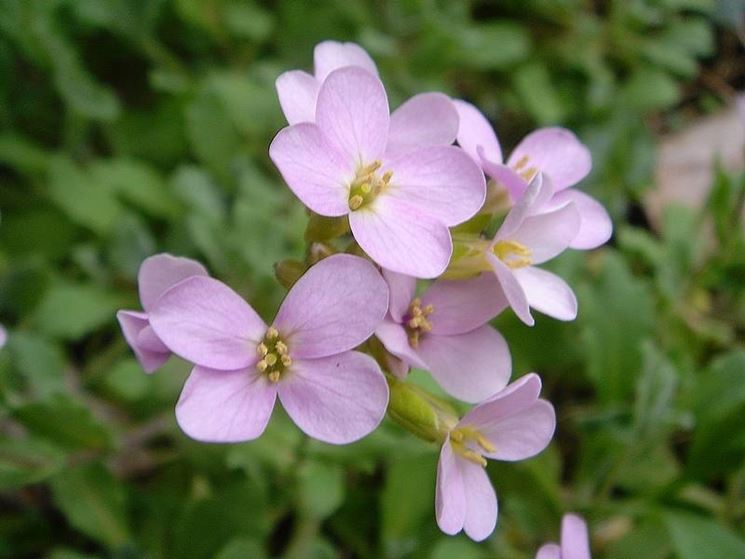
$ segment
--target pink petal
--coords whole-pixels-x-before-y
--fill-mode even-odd
[[[484,155],[491,161],[501,164],[503,159],[500,145],[492,126],[483,114],[473,105],[461,100],[453,100],[459,116],[459,127],[457,135],[458,144],[467,152],[476,163],[480,164],[481,160],[478,151],[478,146],[482,147]]]
[[[504,164],[494,162],[488,159],[484,150],[479,145],[478,152],[480,165],[487,175],[507,189],[513,202],[519,200],[529,185],[516,171]]]
[[[461,459],[458,464],[462,472],[467,504],[464,531],[473,541],[483,541],[495,530],[498,513],[497,497],[485,469],[481,466],[467,460]]]
[[[139,340],[141,332],[149,328],[148,314],[134,311],[121,310],[117,312],[117,318],[123,333],[125,339],[135,354],[135,356],[142,367],[147,373],[152,373],[163,365],[169,358],[171,354],[169,350],[164,346],[162,351],[158,349],[154,350],[142,346]]]
[[[433,326],[432,333],[442,335],[461,334],[476,329],[489,321],[496,316],[509,305],[502,289],[494,274],[486,273],[470,279],[454,281],[444,280],[439,280],[433,283],[422,296],[422,306],[432,304],[434,311],[429,317]]]
[[[378,426],[385,414],[388,400],[388,385],[375,360],[368,355],[357,352],[345,352],[331,357],[309,360],[296,360],[279,383],[279,397],[287,412],[300,429],[313,438],[333,444],[347,444],[366,436]]]
[[[558,320],[569,321],[574,320],[577,315],[577,300],[572,290],[566,282],[558,276],[545,270],[531,266],[513,271],[514,277],[526,295],[529,306],[539,311]]]
[[[199,441],[227,443],[240,442],[255,439],[263,433],[273,410],[277,392],[276,386],[253,368],[232,371],[214,370],[196,366],[186,382],[176,407],[176,419],[182,430],[190,437]]]
[[[513,166],[525,156],[528,156],[527,167],[534,167],[550,177],[557,191],[573,186],[588,175],[592,166],[592,160],[590,152],[571,131],[561,128],[555,127],[536,130],[524,138],[511,154],[508,162],[508,166]]]
[[[316,45],[314,52],[314,64],[315,76],[321,83],[333,71],[339,68],[350,66],[359,66],[377,77],[378,73],[375,63],[366,51],[357,44],[349,42],[324,41]]]
[[[319,214],[326,216],[340,216],[348,213],[348,185],[354,176],[354,161],[345,157],[332,147],[316,125],[308,123],[301,123],[282,129],[274,138],[269,148],[270,157],[279,170],[283,178],[295,195],[309,208]]]
[[[257,361],[256,345],[266,332],[266,325],[251,307],[236,293],[226,285],[212,278],[195,276],[182,281],[162,295],[149,316],[151,325],[158,336],[170,350],[187,360],[204,367],[223,370],[235,370],[245,368]]]
[[[563,207],[544,213],[529,216],[525,218],[517,230],[510,235],[508,240],[519,242],[530,249],[532,263],[537,265],[549,260],[567,249],[579,230],[580,224],[580,214],[572,202]]]
[[[551,203],[561,205],[569,202],[573,203],[579,212],[580,220],[579,231],[570,244],[570,248],[585,250],[596,248],[609,240],[612,234],[612,222],[606,210],[598,201],[586,194],[575,189],[567,189],[557,193],[552,199]]]
[[[480,169],[462,150],[452,146],[430,146],[409,152],[386,163],[385,168],[393,172],[390,189],[387,194],[405,202],[449,226],[454,226],[465,221],[474,215],[483,205],[486,194],[486,187],[483,174]]]
[[[409,365],[407,363],[388,352],[385,357],[385,362],[384,369],[394,376],[400,379],[405,379],[410,369]]]
[[[508,268],[501,260],[491,253],[487,253],[487,258],[502,288],[504,295],[510,306],[518,317],[526,324],[530,326],[534,326],[534,320],[530,312],[530,307],[527,296],[523,288],[514,275],[515,270]]]
[[[587,526],[583,519],[577,515],[573,514],[565,514],[562,520],[561,539],[561,553],[562,559],[590,559],[589,536]]]
[[[281,107],[289,125],[304,122],[314,122],[315,118],[316,102],[320,85],[319,81],[313,76],[303,71],[295,70],[285,72],[278,77],[275,83]]]
[[[349,218],[351,229],[356,240],[362,249],[377,263],[383,267],[399,273],[420,278],[433,278],[443,273],[452,253],[452,242],[449,230],[445,225],[401,201],[386,195],[380,195],[371,206],[350,213]]]
[[[383,269],[382,274],[388,284],[390,296],[389,299],[389,312],[393,320],[400,323],[406,314],[415,294],[416,286],[416,278]]]
[[[536,555],[536,559],[562,559],[561,551],[558,545],[554,543],[549,543],[541,547]]]
[[[430,334],[422,336],[417,352],[435,379],[446,392],[459,399],[471,403],[480,402],[490,397],[505,387],[509,381],[511,373],[511,358],[507,344],[502,335],[489,325],[485,325],[465,334],[445,336]]]
[[[286,339],[292,357],[305,359],[329,356],[352,349],[369,338],[383,319],[388,309],[388,287],[377,269],[368,261],[360,257],[344,254],[337,254],[323,259],[308,270],[293,286],[283,302],[277,314],[274,325]]]
[[[139,347],[149,351],[164,353],[170,353],[170,351],[160,339],[149,324],[140,330],[137,337],[137,344]]]
[[[192,276],[209,276],[207,270],[197,261],[187,258],[173,256],[167,253],[160,253],[147,258],[141,264],[138,275],[138,284],[141,303],[145,311],[149,311],[163,292],[182,280]]]
[[[459,425],[470,425],[477,428],[488,427],[504,418],[530,406],[538,399],[541,389],[541,379],[536,373],[529,373],[511,383],[505,388],[484,402],[473,408],[460,420]]]
[[[8,338],[8,334],[6,329],[1,323],[0,326],[0,350],[7,342]]]
[[[410,346],[407,334],[403,326],[388,320],[384,320],[376,329],[375,333],[376,337],[380,340],[388,351],[412,366],[423,369],[427,369],[427,366],[415,349]]]
[[[405,102],[391,114],[389,138],[387,149],[387,154],[400,153],[424,146],[449,145],[454,142],[458,131],[458,115],[452,100],[442,93],[424,93],[415,96]]]
[[[507,215],[504,221],[496,234],[495,239],[509,239],[520,227],[526,218],[539,212],[547,206],[553,194],[553,187],[551,181],[544,175],[538,173],[533,179]]]
[[[436,485],[436,517],[439,528],[448,535],[455,535],[463,529],[465,523],[467,504],[463,477],[459,467],[458,458],[455,454],[448,438],[441,449],[438,465]]]
[[[332,146],[345,156],[345,160],[358,165],[366,165],[380,159],[385,149],[388,136],[390,119],[387,96],[383,85],[377,77],[358,67],[345,67],[331,72],[322,84],[317,100],[315,121]]]

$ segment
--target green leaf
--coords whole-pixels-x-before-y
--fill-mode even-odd
[[[311,518],[323,519],[331,515],[343,502],[345,489],[344,480],[344,471],[339,465],[314,461],[304,463],[302,469],[298,472],[300,509]]]
[[[32,432],[62,447],[73,450],[103,450],[112,447],[111,435],[106,424],[95,418],[88,408],[66,396],[58,395],[46,401],[30,403],[16,408],[13,412],[14,416],[20,421]]]
[[[629,106],[639,111],[650,111],[668,108],[676,103],[680,96],[680,89],[678,83],[664,71],[650,67],[640,67],[633,74],[622,90],[623,98]]]
[[[265,559],[267,555],[260,543],[254,539],[245,537],[238,537],[229,542],[215,557],[215,559]]]
[[[547,66],[541,62],[534,62],[517,69],[513,75],[515,89],[526,109],[538,124],[554,124],[563,120],[565,112],[564,104],[554,86],[553,81]]]
[[[476,544],[462,539],[443,539],[436,545],[431,554],[430,559],[485,559],[491,555],[487,552]]]
[[[51,484],[53,499],[73,527],[90,537],[112,548],[120,546],[129,539],[129,530],[127,514],[127,500],[124,488],[103,465],[96,463],[88,464],[64,470],[53,478]]]
[[[103,325],[114,321],[115,313],[127,301],[119,294],[106,291],[92,284],[77,284],[57,282],[49,288],[33,316],[34,323],[40,331],[53,337],[68,340],[78,340]]]
[[[500,69],[514,64],[524,59],[530,51],[531,47],[530,35],[523,26],[517,23],[508,21],[500,21],[491,23],[464,27],[455,34],[458,41],[458,48],[455,62],[480,70]]]
[[[665,521],[668,527],[673,545],[680,559],[716,559],[745,557],[745,540],[722,526],[712,519],[698,516],[689,513],[667,512],[665,516]]]
[[[262,42],[269,38],[273,30],[275,24],[273,14],[260,6],[254,2],[238,1],[234,0],[226,3],[222,8],[224,25],[231,34],[236,37],[252,40],[256,42]]]
[[[64,371],[67,365],[65,356],[60,346],[34,334],[20,331],[13,334],[10,338],[8,347],[13,364],[25,382],[27,394],[32,398],[44,399],[54,394],[62,393],[67,390],[64,381]]]
[[[23,439],[10,439],[4,436],[0,441],[0,490],[7,490],[42,481],[53,475],[63,467],[65,462],[65,456],[59,449],[43,441],[27,437]]]

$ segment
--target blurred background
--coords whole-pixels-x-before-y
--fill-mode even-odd
[[[745,247],[743,240],[745,121],[733,108],[735,91],[745,89],[745,3],[741,0],[402,0],[261,1],[247,0],[0,0],[0,320],[10,332],[0,356],[0,557],[68,559],[335,558],[532,559],[541,542],[558,539],[560,516],[571,509],[587,517],[595,558],[730,559],[745,557]],[[515,376],[536,369],[545,379],[545,395],[558,407],[558,434],[547,452],[519,464],[491,463],[488,469],[501,500],[497,532],[482,545],[440,534],[434,521],[435,448],[418,441],[389,421],[371,437],[345,448],[306,440],[277,407],[266,436],[253,443],[219,446],[190,442],[174,423],[173,408],[188,369],[177,359],[151,377],[140,370],[113,320],[116,308],[139,308],[134,279],[144,257],[163,250],[203,260],[212,273],[245,295],[265,317],[271,316],[284,293],[273,277],[272,263],[303,254],[304,209],[283,185],[267,157],[268,143],[283,123],[272,82],[281,71],[312,66],[312,46],[325,39],[359,41],[376,59],[394,107],[412,94],[435,89],[477,103],[493,121],[507,150],[534,127],[558,124],[573,128],[593,151],[594,171],[581,187],[608,206],[616,225],[610,246],[588,253],[571,252],[551,263],[579,293],[580,315],[568,325],[538,315],[536,328],[523,327],[509,312],[495,321],[512,347]]]

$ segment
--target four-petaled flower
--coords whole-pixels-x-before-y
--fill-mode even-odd
[[[390,294],[389,313],[374,333],[389,351],[408,365],[429,370],[438,383],[450,394],[464,401],[475,402],[483,401],[506,386],[511,375],[511,360],[506,341],[488,322],[508,306],[497,282],[487,274],[463,281],[437,280],[419,297],[415,297],[416,279],[385,270],[383,274],[388,283]]]
[[[550,211],[573,201],[580,215],[580,226],[577,234],[570,244],[571,249],[594,249],[606,242],[612,234],[612,224],[604,207],[592,197],[572,187],[588,175],[592,165],[591,154],[585,145],[581,143],[571,131],[556,127],[539,129],[526,136],[513,151],[505,164],[498,139],[489,122],[476,107],[463,101],[454,100],[460,119],[460,125],[457,139],[460,146],[471,155],[490,177],[504,185],[508,190],[513,201],[517,202],[526,190],[531,180],[540,172],[550,179],[554,187],[554,194],[545,200],[541,211]]]
[[[591,559],[588,530],[585,521],[577,515],[573,514],[565,514],[562,520],[561,535],[560,544],[552,543],[546,544],[540,548],[535,559]]]
[[[269,149],[270,156],[288,185],[306,206],[318,214],[333,217],[348,216],[351,230],[358,244],[372,259],[383,267],[403,274],[424,278],[435,278],[444,271],[452,252],[452,241],[448,227],[454,226],[472,217],[483,205],[485,194],[484,176],[480,169],[463,150],[453,146],[435,145],[402,150],[391,155],[388,149],[392,125],[386,93],[379,79],[362,68],[350,66],[333,71],[325,79],[318,94],[314,123],[304,122],[283,129],[275,137]]]
[[[534,320],[530,312],[531,307],[560,320],[573,320],[577,313],[577,301],[573,292],[563,279],[552,273],[533,266],[550,260],[568,248],[580,226],[580,216],[573,202],[567,202],[562,206],[544,212],[545,203],[553,194],[551,181],[539,172],[532,180],[527,190],[511,210],[485,251],[486,258],[503,289],[505,297],[518,317],[528,325],[534,325]]]
[[[291,419],[309,436],[334,444],[349,443],[366,435],[377,427],[385,413],[388,399],[388,386],[376,362],[366,354],[350,350],[367,340],[384,316],[388,305],[388,289],[383,279],[372,264],[358,256],[334,255],[319,262],[297,281],[285,298],[271,326],[267,325],[241,297],[221,282],[207,277],[193,277],[179,283],[161,296],[150,313],[151,326],[170,350],[196,365],[186,383],[176,408],[177,421],[186,434],[197,440],[212,442],[238,442],[256,438],[263,433],[278,396]]]
[[[162,366],[170,358],[171,352],[155,333],[150,325],[149,313],[162,293],[179,282],[193,276],[209,276],[207,270],[199,263],[191,259],[173,256],[164,252],[147,258],[141,264],[138,275],[138,285],[140,301],[144,311],[121,310],[117,312],[117,317],[124,336],[144,370],[150,374]]]
[[[523,460],[541,452],[551,440],[555,427],[555,413],[551,404],[538,398],[541,388],[540,378],[534,372],[522,377],[488,400],[470,410],[450,431],[442,447],[438,466],[436,488],[436,511],[437,523],[443,532],[452,535],[464,530],[472,540],[481,541],[490,535],[496,526],[498,511],[496,494],[485,470],[486,458],[507,461]]]

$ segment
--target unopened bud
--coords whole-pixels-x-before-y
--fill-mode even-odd
[[[420,387],[400,380],[387,374],[390,391],[388,414],[403,427],[415,435],[425,440],[433,442],[442,442],[458,421],[458,417],[456,413],[448,403],[433,396]]]

